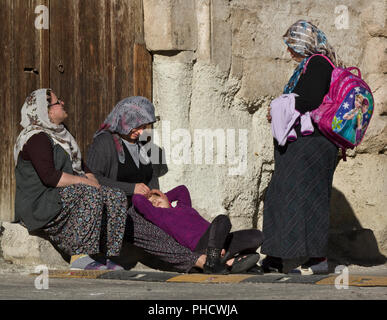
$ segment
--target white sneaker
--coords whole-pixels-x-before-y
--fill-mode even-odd
[[[290,271],[289,273],[294,274],[306,275],[321,274],[327,274],[329,273],[328,268],[328,264],[327,259],[324,260],[320,262],[313,264],[313,258],[312,258],[304,264]]]

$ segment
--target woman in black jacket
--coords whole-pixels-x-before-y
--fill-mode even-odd
[[[133,208],[131,201],[132,194],[140,194],[147,196],[151,189],[157,188],[155,171],[144,147],[139,140],[140,136],[147,127],[156,121],[153,104],[147,99],[143,97],[129,97],[119,102],[108,116],[99,130],[95,134],[87,156],[87,165],[95,174],[101,185],[119,188],[124,191],[127,196],[129,205],[126,234],[125,239],[135,246],[141,248],[147,253],[166,263],[171,269],[181,272],[187,272],[193,267],[203,268],[206,259],[205,255],[195,253],[182,246],[170,236],[158,227],[147,220]]]
[[[263,216],[263,231],[265,239],[261,252],[267,255],[262,264],[265,271],[283,271],[283,259],[305,258],[305,263],[293,271],[303,274],[328,273],[327,257],[330,199],[333,176],[337,162],[337,147],[325,137],[321,133],[315,124],[313,134],[306,136],[300,135],[300,125],[296,126],[297,139],[293,142],[289,142],[284,146],[280,146],[274,140],[275,148],[274,155],[275,169],[266,194]],[[288,83],[285,87],[284,93],[294,93],[298,95],[295,99],[295,109],[303,114],[318,108],[329,89],[331,76],[333,68],[324,57],[316,56],[311,58],[305,73],[303,71],[305,64],[313,54],[323,54],[337,66],[336,54],[333,49],[328,43],[325,34],[310,22],[300,20],[291,26],[284,35],[284,40],[293,59],[299,63]],[[268,121],[272,120],[268,113]]]

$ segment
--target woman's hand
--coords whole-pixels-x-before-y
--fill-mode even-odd
[[[150,195],[152,194],[156,194],[158,195],[163,199],[168,201],[169,203],[169,199],[168,198],[164,193],[157,189],[153,189],[150,191]]]
[[[143,195],[148,198],[150,191],[149,187],[147,186],[143,183],[139,183],[135,185],[134,194],[139,194]]]
[[[85,176],[80,177],[80,182],[81,184],[85,184],[90,186],[95,187],[98,189],[100,189],[101,186],[96,178],[95,178],[93,174],[92,177],[88,177],[87,175]]]
[[[95,174],[89,173],[85,174],[85,175],[88,179],[92,180],[97,183],[99,183],[97,179],[94,175]]]
[[[66,187],[72,185],[79,184],[83,184],[98,188],[98,190],[101,186],[93,174],[89,179],[86,175],[81,176],[70,174],[63,172],[61,177],[56,187]]]

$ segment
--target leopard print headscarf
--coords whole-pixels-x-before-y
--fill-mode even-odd
[[[17,164],[19,154],[23,147],[30,137],[40,132],[43,132],[50,136],[55,144],[59,144],[69,155],[72,162],[73,171],[80,175],[84,174],[81,161],[81,153],[78,145],[73,137],[63,124],[57,125],[51,122],[48,115],[48,108],[47,93],[49,89],[40,89],[31,93],[26,99],[21,111],[21,126],[24,128],[19,135],[14,146],[14,156],[15,164]]]

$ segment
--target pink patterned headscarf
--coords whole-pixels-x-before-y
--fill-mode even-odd
[[[94,134],[94,138],[106,131],[112,132],[120,163],[125,163],[125,155],[122,144],[122,140],[119,134],[123,135],[127,135],[134,129],[146,124],[150,124],[156,121],[154,105],[149,100],[144,97],[138,96],[135,96],[126,98],[119,102],[105,120],[98,131]]]

